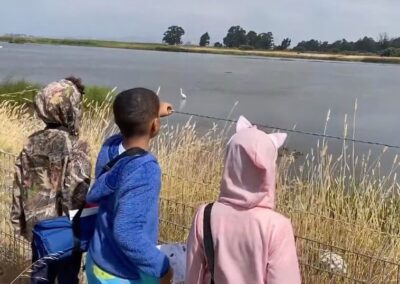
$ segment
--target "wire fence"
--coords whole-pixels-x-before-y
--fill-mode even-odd
[[[323,133],[313,132],[302,130],[288,128],[271,125],[261,124],[253,124],[260,128],[282,131],[289,133],[299,134],[321,138],[330,139],[348,142],[355,143],[364,144],[374,146],[378,146],[385,147],[393,149],[400,149],[400,145],[394,145],[382,142],[376,141],[370,141],[358,139],[353,138],[330,135]],[[221,118],[213,116],[192,113],[179,111],[175,111],[175,113],[187,116],[205,119],[215,121],[219,121],[229,123],[235,123],[238,121],[233,119],[227,118]]]
[[[389,260],[365,253],[353,251],[336,245],[332,245],[332,241],[327,240],[323,241],[318,241],[318,229],[311,233],[304,229],[305,224],[295,222],[300,219],[309,220],[306,215],[311,213],[298,211],[290,214],[293,223],[298,224],[295,227],[297,252],[301,269],[302,279],[302,283],[400,283],[400,264]],[[185,242],[187,237],[196,207],[176,201],[163,198],[160,205],[161,218],[160,219],[160,243]],[[334,230],[347,230],[347,234],[342,235],[344,238],[349,237],[354,238],[350,228],[354,228],[354,224],[347,224],[321,216],[315,216],[326,220],[326,229]],[[366,228],[363,234],[370,234],[379,233]],[[341,243],[341,240],[336,240],[337,243]]]
[[[364,144],[374,146],[378,146],[385,147],[400,150],[400,145],[395,145],[379,141],[371,141],[346,137],[342,137],[328,134],[324,133],[314,132],[298,129],[283,127],[275,125],[259,124],[253,124],[261,128],[282,131],[289,133],[299,134],[321,138],[328,139],[336,140],[354,143]],[[238,121],[233,119],[227,118],[222,118],[209,115],[199,114],[175,110],[174,113],[191,117],[201,118],[204,119],[229,123],[235,123]],[[40,91],[38,89],[34,88],[11,93],[0,94],[0,96],[8,96],[19,95],[27,93]],[[110,93],[110,94],[114,92],[115,87]]]
[[[377,254],[369,254],[362,251],[355,251],[347,249],[346,240],[358,237],[351,233],[357,225],[345,223],[336,220],[306,212],[288,210],[287,214],[292,220],[296,236],[296,244],[302,276],[303,283],[400,283],[400,264],[388,259],[381,257]],[[14,267],[11,274],[16,275],[22,268],[26,267],[30,260],[30,245],[24,240],[15,235],[8,220],[11,203],[11,189],[15,156],[0,151],[0,264],[4,267]],[[186,242],[193,216],[198,205],[182,202],[182,196],[163,196],[160,201],[160,243]],[[193,180],[187,181],[167,174],[163,175],[164,182],[174,186],[178,183],[184,195],[188,192],[201,192],[201,188],[208,188],[207,184]],[[320,230],[340,230],[342,239],[323,239],[319,237]],[[382,238],[381,233],[366,228],[356,230],[362,234],[367,234],[373,240],[375,234]],[[209,193],[204,193],[204,202],[208,202],[213,196]],[[311,230],[313,220],[324,225]]]

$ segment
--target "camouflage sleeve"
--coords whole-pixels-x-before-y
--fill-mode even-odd
[[[91,175],[91,163],[89,153],[89,147],[87,143],[79,140],[73,146],[69,159],[65,175],[65,180],[64,187],[62,195],[63,195],[64,204],[69,210],[73,209],[77,209],[85,204],[86,196],[90,185]]]
[[[24,209],[24,198],[26,193],[23,186],[23,173],[22,160],[23,152],[18,157],[16,161],[15,167],[14,182],[12,188],[12,199],[11,218],[11,222],[16,234],[24,234],[26,229],[26,223]]]

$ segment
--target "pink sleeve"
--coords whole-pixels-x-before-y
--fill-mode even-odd
[[[286,222],[279,224],[279,227],[275,233],[271,242],[271,252],[269,257],[267,277],[267,284],[296,284],[301,283],[301,279],[297,256],[294,236],[292,226],[289,220],[285,220]]]
[[[186,279],[185,283],[190,284],[200,284],[204,283],[204,279],[206,272],[206,262],[204,250],[203,245],[203,240],[202,236],[203,232],[202,225],[203,227],[203,219],[204,205],[198,209],[198,210],[195,216],[188,239],[187,250],[187,260],[186,275]]]

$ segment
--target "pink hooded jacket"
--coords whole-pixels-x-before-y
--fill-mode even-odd
[[[290,220],[273,211],[275,204],[275,186],[276,162],[278,154],[278,149],[284,142],[287,134],[267,134],[259,130],[243,117],[239,118],[236,133],[231,139],[228,145],[220,195],[212,210],[211,221],[215,255],[215,263],[214,272],[216,284],[296,284],[301,282],[293,231]],[[188,241],[186,284],[209,284],[211,279],[208,269],[203,244],[203,214],[205,206],[202,206],[196,213]]]

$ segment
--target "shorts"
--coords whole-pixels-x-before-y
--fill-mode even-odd
[[[93,261],[89,254],[87,254],[86,261],[86,272],[87,280],[89,284],[160,284],[160,279],[156,278],[140,273],[140,280],[130,280],[117,277],[106,272],[97,266]]]

